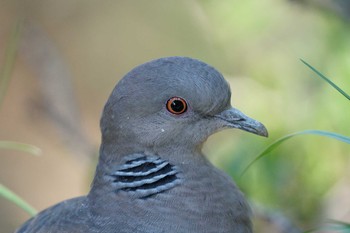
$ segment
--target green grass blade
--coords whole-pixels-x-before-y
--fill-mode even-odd
[[[41,154],[41,149],[37,147],[27,144],[10,141],[0,141],[0,149],[9,149],[26,152],[37,156]]]
[[[32,216],[36,215],[37,211],[30,205],[17,195],[7,188],[1,184],[0,185],[0,196],[1,196],[15,204],[28,213]]]
[[[304,130],[306,131],[302,131],[287,135],[278,139],[270,145],[259,154],[256,157],[253,161],[249,163],[247,167],[242,172],[241,176],[245,174],[245,173],[255,162],[263,157],[275,149],[281,144],[287,140],[292,138],[296,136],[309,134],[314,135],[324,136],[330,138],[331,138],[350,144],[350,137],[346,137],[346,136],[331,132],[318,130]]]
[[[322,226],[311,229],[303,232],[303,233],[322,232],[333,232],[346,233],[350,233],[350,223],[334,220],[328,220],[327,223]]]
[[[345,97],[349,100],[350,100],[350,95],[349,95],[334,83],[329,79],[326,77],[321,73],[305,61],[302,59],[300,59],[301,61],[313,71],[320,77],[328,83],[333,87]]]
[[[346,233],[350,233],[350,223],[334,220],[330,220],[330,224],[332,224],[333,231],[334,230],[336,230],[340,232]]]
[[[1,67],[0,74],[0,105],[2,104],[7,88],[16,58],[17,52],[20,36],[20,31],[22,23],[22,20],[18,20],[18,21],[14,28],[12,33],[8,44],[5,51],[5,60],[3,66]]]

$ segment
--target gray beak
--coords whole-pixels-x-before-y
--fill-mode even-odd
[[[249,132],[262,136],[266,137],[269,135],[268,134],[267,130],[263,124],[247,116],[238,110],[234,108],[230,108],[230,109],[224,111],[217,115],[214,116],[224,121],[224,126],[227,127],[240,129]]]

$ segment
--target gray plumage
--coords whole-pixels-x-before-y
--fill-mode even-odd
[[[267,131],[262,124],[248,117],[230,105],[230,89],[228,84],[220,73],[212,67],[200,61],[184,57],[169,57],[152,61],[139,66],[128,73],[118,84],[113,91],[105,106],[101,120],[102,141],[100,149],[100,158],[89,195],[64,201],[41,212],[18,229],[16,233],[90,233],[94,232],[111,233],[171,233],[179,232],[202,233],[251,233],[250,211],[243,195],[232,181],[230,177],[214,167],[201,153],[202,144],[212,134],[224,128],[238,128],[267,137]],[[170,102],[175,96],[175,102]]]

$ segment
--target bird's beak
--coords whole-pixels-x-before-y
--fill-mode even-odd
[[[266,137],[269,135],[268,134],[267,130],[263,124],[247,116],[237,109],[233,108],[229,108],[231,109],[226,110],[215,116],[217,118],[224,121],[224,125],[225,127],[236,128],[249,132],[262,136]]]

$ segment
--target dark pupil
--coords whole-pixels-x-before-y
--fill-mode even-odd
[[[174,100],[171,104],[171,106],[172,110],[176,112],[180,112],[183,111],[184,107],[184,105],[182,101],[178,100]]]

